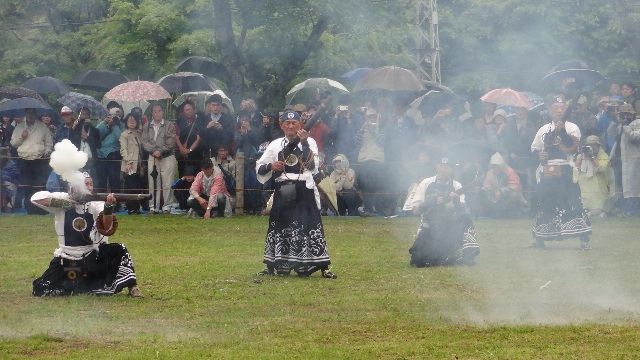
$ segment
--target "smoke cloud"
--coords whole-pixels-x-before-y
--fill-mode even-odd
[[[49,163],[55,172],[68,182],[70,186],[80,190],[84,194],[89,193],[84,182],[84,176],[79,170],[85,166],[88,160],[88,156],[85,152],[80,152],[70,140],[64,139],[56,144]]]

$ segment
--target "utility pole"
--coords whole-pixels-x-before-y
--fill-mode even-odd
[[[416,61],[416,74],[420,80],[433,82],[441,85],[439,46],[438,23],[437,0],[417,0],[417,38]]]

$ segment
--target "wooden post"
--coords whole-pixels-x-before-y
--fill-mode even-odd
[[[236,195],[236,215],[243,215],[244,211],[244,176],[245,156],[243,152],[237,152],[236,159]]]

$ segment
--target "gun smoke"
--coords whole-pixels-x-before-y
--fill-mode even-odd
[[[89,193],[84,182],[84,175],[80,171],[86,164],[88,160],[88,156],[85,152],[80,152],[70,140],[64,139],[56,144],[50,158],[50,165],[56,174],[60,175],[64,180],[68,182],[70,186],[79,189],[84,194]]]

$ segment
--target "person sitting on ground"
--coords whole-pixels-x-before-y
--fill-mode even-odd
[[[17,164],[9,156],[8,148],[0,147],[0,186],[2,187],[0,190],[0,212],[5,212],[9,213],[13,212],[13,209],[17,192],[17,185],[20,184],[20,173]]]
[[[207,219],[218,217],[227,217],[231,216],[232,210],[232,199],[226,188],[223,176],[219,167],[215,166],[210,158],[206,158],[201,161],[201,170],[197,175],[190,189],[190,196],[187,202],[190,208],[200,217]]]
[[[516,172],[511,167],[507,165],[500,153],[496,152],[491,158],[488,171],[484,180],[482,188],[484,196],[483,206],[487,209],[487,216],[501,218],[516,215],[522,211],[526,202],[523,196],[520,179]]]
[[[191,192],[189,192],[195,178],[195,170],[193,166],[186,166],[182,177],[177,179],[171,186],[172,190],[173,188],[174,197],[178,203],[180,210],[187,210],[190,208],[187,202]]]
[[[609,156],[603,150],[598,136],[592,135],[586,138],[585,143],[576,159],[575,166],[578,176],[578,184],[580,187],[583,206],[589,211],[589,215],[593,217],[605,217],[610,209],[609,198],[609,182],[608,178],[609,162]]]
[[[55,215],[55,229],[58,236],[59,247],[54,251],[54,257],[49,266],[42,276],[34,280],[32,295],[37,296],[48,296],[71,295],[81,293],[89,293],[97,295],[112,295],[121,292],[124,288],[128,288],[130,297],[144,297],[138,287],[132,259],[126,247],[118,243],[108,243],[108,237],[114,234],[118,227],[118,223],[114,211],[117,201],[113,194],[109,194],[105,201],[82,202],[82,191],[80,186],[70,187],[69,193],[41,191],[35,193],[30,199],[33,204]],[[84,183],[89,194],[93,191],[93,181],[89,174],[84,172]]]
[[[356,188],[356,174],[354,170],[349,167],[349,162],[346,156],[342,154],[337,154],[332,161],[335,170],[329,175],[335,186],[338,204],[338,211],[341,216],[349,215],[350,216],[360,216],[360,213],[358,209],[362,204],[362,199]]]
[[[473,265],[475,256],[480,252],[474,225],[470,217],[465,210],[461,184],[452,179],[453,167],[447,158],[443,158],[437,166],[437,175],[423,180],[418,186],[412,205],[414,213],[421,215],[421,223],[413,245],[409,251],[411,255],[410,264],[417,267],[449,265]]]

